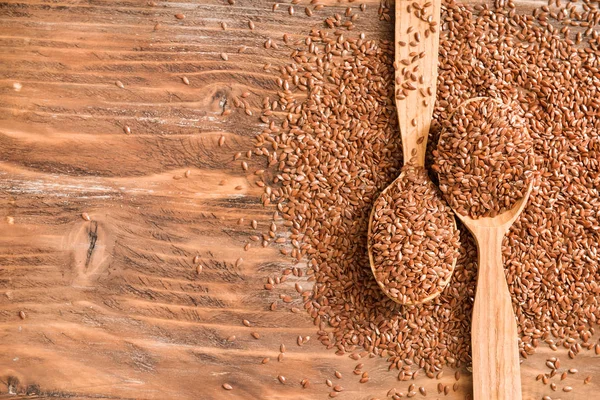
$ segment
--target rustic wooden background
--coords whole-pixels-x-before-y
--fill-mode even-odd
[[[242,249],[250,236],[248,223],[254,218],[263,231],[271,221],[272,211],[261,206],[254,175],[244,173],[231,155],[250,148],[252,138],[259,130],[257,118],[232,107],[231,97],[249,91],[248,104],[257,109],[263,96],[277,90],[272,74],[262,70],[265,63],[287,60],[289,49],[266,50],[261,46],[268,37],[280,40],[283,33],[299,34],[321,25],[326,16],[344,12],[348,2],[322,1],[327,6],[310,19],[303,11],[309,0],[302,0],[292,18],[288,13],[289,0],[273,13],[273,0],[215,0],[191,2],[80,0],[11,0],[0,4],[0,396],[136,399],[297,399],[328,398],[327,378],[344,387],[339,399],[385,398],[390,387],[405,392],[410,382],[399,382],[382,358],[361,360],[372,379],[363,385],[352,371],[358,361],[336,355],[314,340],[299,348],[295,343],[297,335],[317,335],[311,319],[304,313],[290,313],[290,304],[273,313],[267,307],[282,291],[263,291],[264,279],[290,264],[275,247]],[[557,352],[563,361],[562,369],[576,367],[580,372],[562,381],[555,377],[559,390],[553,398],[593,400],[600,391],[599,361],[586,351],[569,361],[565,352]],[[524,362],[522,370],[525,399],[540,399],[555,392],[534,378],[543,368],[549,349],[543,349]],[[393,24],[377,18],[378,0],[364,0],[367,7],[355,25],[369,37],[393,38]],[[458,390],[446,396],[436,394],[437,381],[421,377],[415,383],[428,389],[428,398],[464,399],[470,397],[470,374],[463,369]],[[453,385],[455,371],[447,371],[441,382]],[[287,345],[284,361],[276,362],[281,342]],[[306,277],[289,279],[284,286],[290,290]],[[193,257],[199,256],[204,270],[197,275]],[[251,158],[251,168],[264,164],[264,159]],[[312,383],[304,390],[298,382],[307,377]],[[227,392],[220,385],[229,381],[235,389]],[[567,384],[575,387],[572,393],[559,392]],[[582,385],[586,375],[594,376],[590,385]],[[276,376],[285,375],[287,382],[281,385]],[[242,325],[243,318],[252,322],[252,328]],[[241,45],[249,47],[245,53],[237,53]],[[269,364],[260,364],[263,357],[271,357]],[[334,377],[336,369],[343,374],[342,380]],[[253,31],[248,28],[249,19],[256,23]],[[226,143],[217,145],[222,134]]]

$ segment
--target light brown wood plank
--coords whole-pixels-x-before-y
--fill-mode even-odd
[[[232,7],[224,0],[192,2],[148,2],[10,0],[0,4],[0,398],[145,399],[327,399],[326,378],[344,386],[340,399],[384,398],[391,387],[405,392],[410,382],[399,382],[383,358],[361,359],[372,380],[362,385],[351,371],[358,362],[335,354],[316,341],[316,328],[306,312],[291,313],[291,306],[302,308],[301,298],[284,305],[278,294],[293,293],[296,280],[308,291],[312,286],[307,277],[291,278],[272,292],[262,289],[266,279],[292,264],[273,243],[265,249],[251,239],[250,220],[258,220],[258,236],[267,230],[275,209],[262,207],[256,176],[241,170],[240,161],[248,161],[251,171],[267,166],[263,158],[232,160],[234,153],[252,148],[252,138],[265,126],[232,105],[232,98],[248,90],[250,109],[258,110],[264,96],[276,97],[275,69],[265,72],[264,64],[288,62],[291,46],[283,46],[283,32],[300,39],[313,28],[320,28],[325,17],[344,12],[349,3],[326,0],[327,7],[308,18],[299,4],[293,18],[287,14],[287,2],[273,13],[271,0],[240,0]],[[581,372],[564,380],[578,389],[570,394],[560,393],[562,399],[591,398],[600,388],[598,358],[586,350],[571,362],[561,350],[564,367],[577,367]],[[534,380],[551,350],[543,349],[522,364],[524,399],[539,399],[551,389]],[[359,16],[355,33],[364,32],[370,38],[393,39],[393,24],[378,20],[378,0],[367,0],[367,10]],[[470,374],[464,369],[456,391],[447,396],[437,396],[437,380],[419,377],[415,382],[428,388],[428,398],[464,399],[470,392]],[[277,40],[280,50],[264,49],[266,39]],[[192,259],[199,254],[204,271],[198,275]],[[281,342],[288,346],[283,362],[277,362]],[[306,345],[296,346],[297,335],[313,337]],[[454,371],[447,370],[441,382],[452,385]],[[590,385],[575,384],[589,374],[595,377]],[[312,387],[303,390],[298,382],[308,377]],[[235,387],[230,393],[220,387],[227,381]],[[268,310],[272,301],[279,303],[277,312]],[[288,378],[284,386],[276,378],[280,374]],[[336,369],[344,375],[340,381],[333,376]],[[256,30],[248,29],[247,20],[255,22]],[[185,13],[185,20],[174,19],[176,13]],[[223,20],[229,27],[224,32],[218,24]],[[252,328],[242,325],[243,318],[252,322]],[[223,146],[217,144],[222,134],[227,138]],[[245,53],[237,53],[241,45],[249,46]],[[190,79],[189,87],[182,82],[182,75]],[[250,332],[258,332],[262,338],[255,340]],[[85,211],[93,221],[81,219]],[[360,1],[349,4],[356,10]],[[242,249],[250,241],[251,250]]]

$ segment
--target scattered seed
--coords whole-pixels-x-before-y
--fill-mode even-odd
[[[402,155],[394,105],[394,44],[344,32],[343,18],[327,16],[325,29],[291,39],[289,69],[266,64],[263,68],[283,80],[278,93],[264,103],[273,113],[254,142],[274,171],[272,179],[265,176],[266,186],[280,188],[276,195],[268,195],[269,204],[278,205],[291,248],[286,255],[306,262],[315,286],[313,298],[306,298],[303,305],[319,329],[318,340],[338,353],[358,358],[361,351],[386,357],[404,380],[415,376],[402,368],[417,366],[430,376],[444,366],[463,369],[470,359],[470,319],[478,253],[470,236],[462,230],[460,254],[451,282],[433,304],[396,309],[370,277],[365,249],[368,215],[378,194],[400,173]],[[402,95],[410,101],[427,101],[436,94],[430,143],[449,129],[444,125],[462,102],[475,96],[502,98],[503,103],[518,102],[518,117],[528,133],[525,143],[535,148],[536,186],[528,205],[503,242],[505,273],[513,299],[528,300],[515,302],[521,347],[528,355],[548,337],[561,338],[548,346],[553,349],[566,345],[571,359],[580,351],[567,337],[585,344],[590,322],[600,319],[591,271],[596,264],[599,199],[596,179],[598,144],[593,132],[597,124],[597,44],[584,36],[580,50],[557,36],[563,22],[545,15],[540,19],[508,8],[500,10],[484,5],[465,6],[452,2],[445,4],[440,22],[423,16],[433,33],[443,25],[446,34],[440,36],[438,93],[422,84],[421,72],[411,70],[421,57],[420,52],[406,57],[408,65],[398,64],[399,73],[405,66],[410,84]],[[516,158],[504,157],[505,163],[496,168],[474,164],[468,172],[474,179],[495,171],[511,181],[496,179],[494,187],[501,191],[508,204],[467,194],[482,212],[497,212],[496,207],[508,207],[518,194],[511,182],[529,180],[534,173],[521,175],[519,163],[511,175],[509,165],[520,159],[516,146]],[[482,146],[469,154],[479,161],[484,158],[482,153],[502,145]],[[390,5],[382,2],[378,15],[383,20],[390,19]],[[567,18],[578,25],[587,18],[570,11]],[[444,386],[444,393],[460,389],[457,383]],[[496,163],[502,154],[488,159]],[[454,197],[465,202],[458,191]],[[406,42],[416,41],[413,33]],[[426,326],[427,338],[420,332]],[[600,344],[593,349],[600,354]],[[418,93],[423,89],[427,99]]]

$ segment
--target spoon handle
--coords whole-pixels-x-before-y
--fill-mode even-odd
[[[479,264],[476,293],[472,317],[472,348],[474,400],[522,400],[517,326],[506,279],[504,271],[501,249],[504,229],[500,228],[479,228],[473,232],[477,241],[479,257]]]
[[[400,131],[402,136],[404,162],[407,163],[412,160],[413,165],[424,166],[426,147],[436,95],[440,21],[441,0],[410,1],[404,0],[397,0],[395,8],[395,92]]]

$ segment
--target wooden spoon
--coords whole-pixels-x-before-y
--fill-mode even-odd
[[[473,311],[471,328],[474,400],[522,400],[521,379],[516,318],[512,306],[511,297],[504,272],[501,247],[504,236],[523,210],[531,193],[532,183],[530,183],[524,196],[509,210],[492,218],[483,218],[473,219],[455,212],[475,238],[478,250],[478,269],[477,286]]]
[[[454,212],[472,234],[476,242],[478,251],[478,268],[477,285],[472,316],[471,339],[474,400],[522,400],[517,323],[512,305],[512,301],[505,275],[502,257],[502,242],[505,235],[526,206],[533,186],[533,181],[530,181],[526,191],[521,199],[515,203],[511,209],[493,217],[481,217],[476,219],[463,215],[453,208]],[[484,100],[486,97],[474,97],[460,104],[454,112],[469,103]],[[501,104],[501,100],[495,99]]]
[[[441,0],[428,1],[428,6],[416,9],[413,1],[396,0],[395,9],[395,82],[396,104],[400,131],[402,139],[404,164],[424,168],[427,142],[434,108],[438,74],[437,69],[438,59]],[[399,304],[412,305],[427,302],[438,296],[449,282],[452,274],[439,286],[438,290],[414,303],[409,302],[401,303],[395,298],[391,296],[382,283],[378,282],[386,295]],[[376,276],[372,252],[369,246],[369,256],[372,273]],[[383,193],[396,184],[397,180],[404,178],[402,174],[384,190]],[[373,209],[370,216],[369,227],[370,238],[374,214]],[[455,257],[451,268],[453,273],[457,261]],[[453,219],[455,230],[457,222]]]

